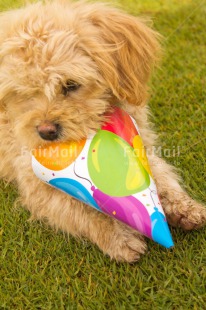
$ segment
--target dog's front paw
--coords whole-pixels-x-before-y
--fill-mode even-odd
[[[180,227],[187,231],[200,228],[206,225],[206,207],[205,207],[192,199],[186,194],[180,194],[182,195],[177,195],[175,199],[173,200],[167,200],[167,201],[163,199],[163,203],[167,204],[165,208],[165,211],[167,218],[169,224],[175,227]]]
[[[138,260],[142,254],[144,254],[147,248],[147,246],[143,236],[139,233],[123,224],[117,222],[114,226],[114,230],[112,235],[111,236],[110,242],[108,248],[107,247],[106,252],[111,258],[121,262],[125,261],[130,263],[134,262]]]

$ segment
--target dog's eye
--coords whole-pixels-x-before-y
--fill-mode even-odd
[[[66,96],[71,92],[74,92],[78,90],[81,86],[81,85],[76,82],[72,80],[68,80],[65,85],[62,86],[62,93],[65,97]]]

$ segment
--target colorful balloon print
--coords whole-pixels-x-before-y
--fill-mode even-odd
[[[151,177],[152,173],[148,161],[143,143],[135,124],[130,116],[124,111],[116,107],[113,112],[107,115],[108,120],[96,134],[86,140],[78,142],[70,142],[64,143],[58,142],[52,143],[45,147],[35,150],[33,154],[32,167],[36,176],[52,186],[93,207],[98,210],[111,216],[130,226],[151,239],[168,248],[173,247],[173,242],[160,202],[158,198],[154,181]]]
[[[115,107],[113,113],[111,113],[107,115],[108,121],[102,126],[101,130],[105,130],[111,132],[112,132],[120,137],[126,141],[132,146],[133,139],[138,133],[137,129],[135,127],[131,118],[125,111],[118,107]]]
[[[145,189],[150,185],[150,179],[148,174],[135,154],[133,148],[121,138],[111,132],[100,130],[94,137],[89,148],[88,159],[88,170],[93,183],[99,189],[105,194],[118,197],[129,196]]]
[[[61,190],[77,199],[82,201],[87,204],[94,207],[99,210],[100,210],[99,206],[98,206],[93,198],[89,192],[82,184],[77,181],[73,179],[67,178],[56,178],[49,181],[49,184]]]
[[[151,232],[151,222],[149,214],[147,210],[143,204],[133,196],[121,197],[112,197],[105,194],[100,191],[100,190],[93,187],[92,189],[94,192],[93,197],[96,202],[100,207],[103,212],[125,223],[135,229],[139,231],[146,236],[150,238],[152,237]]]
[[[79,155],[84,147],[86,140],[81,140],[83,141],[75,142],[70,142],[64,143],[54,142],[45,147],[41,148],[38,148],[33,151],[33,155],[39,163],[43,166],[51,170],[57,171],[62,170],[71,165]]]
[[[153,176],[149,164],[147,157],[145,148],[143,144],[142,139],[139,135],[138,135],[134,137],[133,142],[134,152],[135,150],[136,155],[141,162],[143,166],[149,174],[151,176]]]

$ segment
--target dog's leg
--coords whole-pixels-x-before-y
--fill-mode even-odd
[[[28,177],[28,173],[23,180],[19,183],[19,187],[21,194],[22,202],[31,212],[33,218],[45,220],[52,226],[56,228],[78,237],[83,237],[87,238],[99,246],[102,251],[107,254],[114,260],[132,262],[138,260],[141,254],[145,252],[146,248],[146,244],[143,237],[137,232],[116,220],[72,198],[68,195],[61,192],[45,184],[34,177]]]
[[[174,168],[170,165],[163,159],[157,156],[153,147],[156,137],[155,133],[149,129],[149,124],[147,120],[147,108],[145,107],[137,109],[135,106],[126,106],[126,110],[135,118],[140,129],[141,136],[142,136],[144,145],[146,146],[149,162],[157,187],[160,198],[169,223],[174,226],[179,226],[186,230],[190,230],[202,227],[206,224],[206,207],[205,207],[191,198],[184,190],[180,185],[180,179]]]
[[[179,184],[179,179],[173,167],[166,163],[163,159],[158,157],[154,155],[148,155],[151,167],[155,180],[160,198],[162,204],[167,217],[169,223],[173,226],[181,227],[186,230],[190,230],[200,228],[206,224],[206,207],[205,207],[191,198],[182,188]]]

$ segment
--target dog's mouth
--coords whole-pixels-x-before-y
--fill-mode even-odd
[[[108,111],[104,111],[95,116],[96,117],[95,122],[92,118],[87,122],[91,124],[87,124],[84,122],[75,124],[66,124],[62,125],[58,120],[44,120],[39,123],[36,127],[36,132],[40,139],[39,144],[45,145],[51,142],[62,142],[62,143],[71,141],[77,142],[83,139],[87,139],[89,135],[95,134],[108,120],[111,113],[114,110],[110,107],[111,108],[106,110]]]

